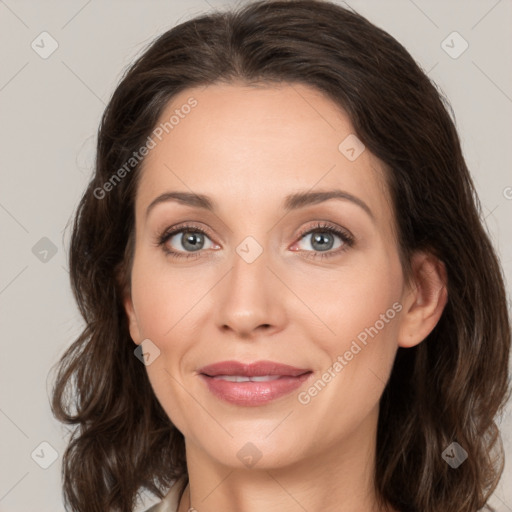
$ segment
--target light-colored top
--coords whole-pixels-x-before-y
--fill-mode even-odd
[[[178,480],[172,485],[170,490],[160,503],[157,503],[145,511],[147,512],[177,512],[179,503],[179,488],[181,488],[181,480]]]

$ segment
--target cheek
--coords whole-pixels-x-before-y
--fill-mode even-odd
[[[180,363],[186,353],[191,336],[183,332],[191,307],[199,299],[195,297],[200,291],[186,285],[175,275],[170,278],[169,272],[142,258],[135,260],[132,272],[132,298],[141,334],[144,339],[149,339],[159,349],[159,354],[146,369],[154,394],[175,426],[181,431],[187,428],[187,406],[189,406],[190,397],[181,386]]]
[[[320,382],[304,396],[304,403],[314,399],[317,404],[334,404],[332,414],[337,415],[350,408],[354,413],[359,409],[362,416],[376,404],[388,379],[397,349],[396,342],[400,319],[401,272],[398,260],[388,259],[380,254],[379,260],[372,258],[357,266],[330,273],[324,283],[321,276],[317,276],[316,285],[308,288],[308,304],[312,304],[322,322],[324,335],[319,336],[306,321],[303,326],[328,357]],[[323,399],[317,400],[316,395],[324,395]]]
[[[347,341],[355,338],[377,322],[382,332],[390,333],[390,322],[386,322],[382,329],[381,315],[385,315],[385,320],[394,320],[396,311],[391,307],[401,297],[401,272],[395,261],[375,261],[375,258],[361,259],[355,265],[323,273],[316,273],[314,280],[307,278],[297,280],[295,288],[298,296],[305,297],[307,304],[321,323],[330,347],[330,355],[344,347]],[[303,328],[307,328],[306,321]],[[314,328],[318,328],[317,321]]]
[[[142,256],[134,262],[132,273],[132,298],[137,316],[138,323],[144,337],[157,340],[165,340],[171,333],[172,329],[185,319],[194,306],[198,304],[205,291],[205,282],[196,274],[189,272],[169,272],[169,266]]]
[[[376,408],[390,375],[397,348],[396,339],[401,307],[400,303],[392,300],[391,294],[385,292],[369,301],[363,292],[358,302],[353,294],[345,307],[333,311],[331,317],[326,317],[336,335],[328,335],[321,337],[312,337],[328,356],[324,365],[316,380],[298,396],[298,400],[303,408],[302,412],[307,416],[326,419],[325,423],[332,426],[323,432],[323,438],[333,442],[358,428],[361,422]],[[332,425],[338,425],[333,430]]]

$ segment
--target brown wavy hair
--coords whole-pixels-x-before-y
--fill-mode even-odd
[[[94,174],[78,206],[74,220],[69,257],[71,286],[86,327],[59,361],[52,397],[52,413],[62,422],[76,426],[63,457],[62,473],[65,502],[74,512],[132,511],[145,488],[161,499],[175,480],[184,477],[181,495],[188,480],[183,434],[173,425],[153,393],[144,365],[135,357],[122,298],[130,289],[130,272],[134,247],[134,199],[143,160],[132,167],[120,181],[112,177],[145,143],[164,108],[177,93],[192,87],[220,83],[266,84],[301,83],[317,89],[346,111],[360,140],[384,165],[398,231],[399,251],[405,277],[411,277],[410,258],[414,251],[427,250],[446,264],[448,301],[436,327],[422,343],[411,349],[399,348],[389,381],[381,398],[378,426],[375,486],[380,500],[403,512],[471,512],[484,508],[503,471],[503,449],[496,421],[510,395],[508,376],[510,329],[503,273],[483,222],[480,203],[467,167],[448,102],[400,43],[357,13],[327,1],[256,1],[239,8],[208,14],[183,22],[157,38],[124,74],[103,115],[99,130]],[[442,459],[442,451],[455,440],[468,452],[468,459],[455,470]]]

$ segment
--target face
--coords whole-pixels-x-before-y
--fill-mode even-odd
[[[370,434],[378,415],[378,402],[390,373],[403,328],[403,309],[407,296],[394,233],[394,220],[380,162],[354,139],[354,130],[347,116],[322,94],[303,85],[266,86],[216,85],[187,90],[174,98],[159,121],[168,121],[178,108],[181,115],[168,134],[160,134],[146,158],[136,196],[135,252],[131,276],[131,295],[125,302],[133,340],[155,357],[146,368],[154,392],[171,420],[185,437],[188,447],[225,466],[240,467],[247,462],[246,455],[260,457],[259,467],[278,467],[332,452]],[[207,202],[161,195],[171,193],[207,196]],[[236,361],[238,366],[205,367],[218,363]]]

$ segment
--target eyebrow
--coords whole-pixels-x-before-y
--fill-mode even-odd
[[[307,192],[299,192],[286,196],[283,205],[285,211],[288,212],[334,199],[349,201],[357,205],[367,213],[374,222],[375,217],[372,211],[364,201],[357,197],[347,192],[339,190],[325,190],[327,191]],[[173,201],[189,206],[203,209],[214,212],[217,208],[216,203],[206,195],[186,192],[171,191],[162,194],[155,198],[149,205],[146,210],[146,218],[156,205],[166,202]]]

